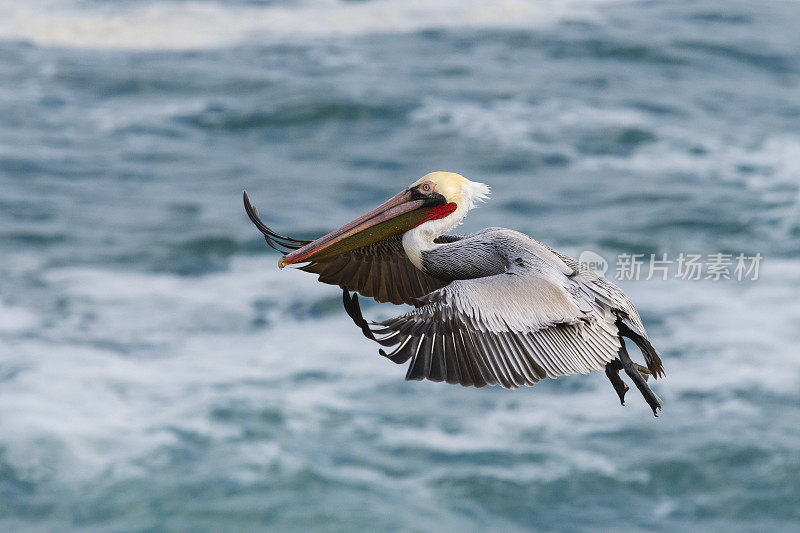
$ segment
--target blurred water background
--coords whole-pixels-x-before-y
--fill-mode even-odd
[[[0,530],[19,531],[797,531],[800,523],[800,252],[800,4],[793,1],[392,1],[388,0],[206,1],[6,0],[0,6]],[[658,420],[635,393],[623,409],[603,374],[563,378],[516,391],[403,381],[405,370],[380,357],[341,309],[340,292],[299,271],[282,271],[240,206],[245,188],[269,225],[296,238],[317,236],[357,216],[430,170],[454,170],[493,186],[492,200],[469,216],[465,231],[497,224],[520,230],[574,255],[592,249],[610,260],[620,253],[761,253],[764,257],[758,281],[623,281],[665,362],[668,377],[654,386],[666,403]],[[372,318],[398,313],[396,307],[372,305],[364,311]]]

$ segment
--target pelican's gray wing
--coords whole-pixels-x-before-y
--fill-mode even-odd
[[[449,281],[440,280],[421,271],[410,262],[402,246],[400,235],[370,245],[320,261],[312,261],[300,267],[301,270],[318,274],[321,282],[336,285],[346,290],[360,293],[364,296],[373,298],[379,302],[388,302],[399,304],[419,305],[418,298],[445,286]],[[245,192],[243,196],[246,211],[251,220],[262,233],[270,247],[284,254],[300,248],[309,242],[281,236],[275,233],[262,222],[255,207],[250,203]],[[461,237],[445,235],[436,239],[436,242],[454,242]]]
[[[420,305],[419,298],[447,285],[450,281],[441,280],[427,274],[416,268],[408,258],[403,248],[400,235],[321,261],[314,261],[300,267],[301,270],[318,274],[320,282],[337,285],[343,289],[356,292],[380,302],[390,302],[394,304]]]
[[[606,364],[613,360],[620,348],[619,335],[612,310],[593,299],[583,298],[567,275],[555,276],[531,269],[513,268],[507,272],[481,278],[458,280],[422,298],[425,304],[403,315],[375,324],[371,328],[361,319],[365,334],[384,345],[395,347],[391,353],[380,352],[398,364],[411,360],[405,379],[441,381],[479,387],[498,384],[506,388],[532,385],[544,378],[604,369]],[[357,300],[346,298],[346,308],[353,317]]]

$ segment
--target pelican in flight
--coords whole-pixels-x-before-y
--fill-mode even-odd
[[[344,308],[366,337],[384,346],[379,353],[397,364],[409,363],[406,378],[472,386],[499,385],[508,389],[533,385],[543,379],[603,369],[623,404],[628,387],[618,373],[623,369],[656,415],[663,404],[647,383],[648,376],[660,377],[664,374],[662,362],[648,338],[636,308],[622,290],[573,259],[528,236],[509,229],[492,227],[467,235],[446,234],[458,225],[474,206],[489,196],[489,187],[451,172],[434,172],[424,176],[369,213],[312,242],[279,236],[264,224],[244,192],[245,210],[270,246],[284,255],[277,261],[280,268],[297,263],[301,270],[318,274],[319,281],[343,288]],[[380,322],[368,322],[363,318],[356,293],[383,302],[415,306],[408,313]],[[630,338],[641,350],[646,367],[632,362],[622,337]]]

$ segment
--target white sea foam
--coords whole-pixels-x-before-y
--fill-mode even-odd
[[[435,99],[428,99],[410,115],[412,121],[425,130],[461,137],[478,146],[493,146],[512,151],[531,151],[537,153],[560,153],[574,161],[575,171],[624,171],[643,176],[681,173],[696,176],[704,181],[735,182],[761,195],[766,200],[785,200],[787,186],[793,188],[797,197],[783,224],[789,225],[800,219],[800,190],[797,186],[797,177],[800,173],[800,136],[784,133],[767,134],[761,137],[748,134],[697,128],[693,123],[683,126],[660,123],[641,111],[625,107],[595,107],[584,102],[555,99],[532,103],[519,99],[500,100],[483,104]],[[583,136],[601,136],[621,128],[630,128],[652,133],[653,139],[638,146],[630,153],[580,153],[575,141]],[[776,186],[782,189],[775,198],[772,192]],[[699,147],[703,149],[699,154],[692,150]]]
[[[5,303],[0,299],[0,333],[9,333],[25,331],[34,328],[38,323],[37,315],[32,311],[20,306],[3,304]]]
[[[746,187],[755,191],[767,190],[778,184],[796,185],[800,169],[800,137],[792,134],[778,134],[766,135],[762,138],[738,138],[726,132],[718,136],[710,132],[697,132],[687,128],[661,127],[656,130],[659,140],[641,148],[631,155],[623,157],[611,155],[584,158],[580,163],[580,168],[588,170],[607,169],[633,171],[639,173],[662,173],[667,172],[692,174],[707,180],[716,180],[741,183]],[[693,146],[704,149],[700,154],[693,153],[688,149]],[[752,168],[753,172],[742,172],[740,168]]]
[[[344,382],[316,383],[302,394],[281,396],[292,389],[295,375],[318,372],[339,366],[347,367],[351,378],[363,384],[374,383],[377,374],[394,375],[379,358],[371,359],[376,368],[364,368],[354,360],[363,356],[349,349],[357,337],[343,315],[314,321],[315,335],[309,335],[304,324],[285,315],[293,302],[312,302],[327,289],[335,297],[336,290],[317,284],[310,275],[277,271],[261,261],[237,260],[230,271],[196,278],[84,268],[65,268],[47,275],[48,283],[72,302],[70,314],[59,324],[34,332],[35,321],[27,314],[15,323],[15,333],[27,328],[30,334],[15,341],[14,350],[2,350],[3,367],[22,369],[0,389],[4,412],[0,425],[9,460],[21,478],[34,482],[55,476],[65,482],[98,476],[112,466],[136,473],[138,461],[176,443],[176,430],[192,432],[219,443],[231,438],[241,429],[209,423],[209,411],[216,405],[243,396],[263,406],[280,404],[295,431],[318,424],[319,406],[349,408]],[[251,329],[254,301],[268,299],[268,318],[277,322],[277,328]],[[160,347],[146,357],[128,355],[109,343],[128,345],[154,344]],[[4,306],[3,316],[13,316]]]
[[[500,0],[488,3],[477,0],[379,0],[351,3],[334,0],[307,1],[289,6],[275,5],[260,6],[198,1],[172,2],[154,1],[98,7],[76,6],[53,0],[32,0],[28,2],[10,2],[0,9],[0,39],[23,40],[46,46],[138,49],[181,49],[204,48],[233,44],[249,40],[290,40],[314,37],[351,36],[387,33],[403,33],[432,28],[518,28],[547,26],[563,20],[584,20],[598,18],[598,6],[610,0]]]
[[[529,149],[558,148],[566,151],[571,155],[575,155],[574,148],[563,138],[573,132],[604,127],[632,127],[645,126],[648,122],[647,117],[642,113],[626,108],[605,109],[559,99],[550,99],[533,104],[520,99],[500,100],[484,104],[469,102],[456,102],[437,99],[428,99],[411,114],[411,120],[424,127],[436,132],[454,134],[474,141],[509,149]]]
[[[457,429],[435,426],[414,429],[401,422],[382,422],[378,440],[384,446],[418,446],[450,454],[508,450],[553,454],[550,444],[650,420],[647,407],[636,397],[622,410],[601,374],[573,377],[593,386],[565,394],[545,383],[530,391],[472,390],[432,383],[412,384],[419,395],[398,397],[380,390],[401,385],[404,370],[379,357],[342,313],[311,320],[295,320],[289,312],[292,305],[305,305],[338,292],[301,272],[279,272],[261,258],[235,260],[230,270],[196,278],[92,268],[54,270],[45,280],[74,304],[69,313],[91,319],[63,318],[63,323],[39,330],[44,318],[0,306],[0,313],[17,317],[13,332],[25,332],[3,356],[3,365],[21,370],[0,386],[0,401],[4,406],[0,427],[7,459],[22,480],[72,482],[113,472],[114,477],[137,477],[158,463],[161,452],[179,445],[179,432],[197,434],[224,455],[227,446],[237,446],[237,453],[221,458],[236,479],[253,479],[253,470],[278,462],[289,469],[307,468],[309,457],[297,445],[318,435],[334,412],[347,417],[348,431],[374,431],[377,416],[423,413],[437,423],[459,419]],[[664,424],[683,411],[677,397],[691,390],[722,395],[700,417],[750,416],[755,407],[723,391],[759,386],[778,394],[793,394],[800,382],[800,361],[796,356],[800,307],[792,297],[800,280],[796,261],[769,261],[760,280],[746,283],[716,283],[660,282],[630,283],[627,289],[639,306],[666,318],[652,338],[664,355],[668,377],[654,386],[668,403]],[[238,443],[242,426],[211,419],[212,410],[227,405],[273,407],[285,417],[284,436],[271,442],[255,441],[245,454]],[[486,473],[512,479],[552,479],[576,468],[617,476],[612,463],[593,451],[572,449],[567,456],[509,474],[487,465]],[[250,328],[257,301],[267,302],[270,327]],[[344,472],[344,477],[375,479],[376,472]],[[136,352],[139,343],[162,346],[144,356]],[[390,399],[382,405],[364,405],[363,397]],[[479,418],[464,417],[465,404],[483,413]],[[115,339],[134,353],[109,345]],[[669,359],[674,352],[686,354],[681,360]],[[480,404],[494,401],[496,410]]]

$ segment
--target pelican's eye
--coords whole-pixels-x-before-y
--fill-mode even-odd
[[[425,181],[420,187],[422,191],[427,193],[433,191],[436,185],[429,181]]]

